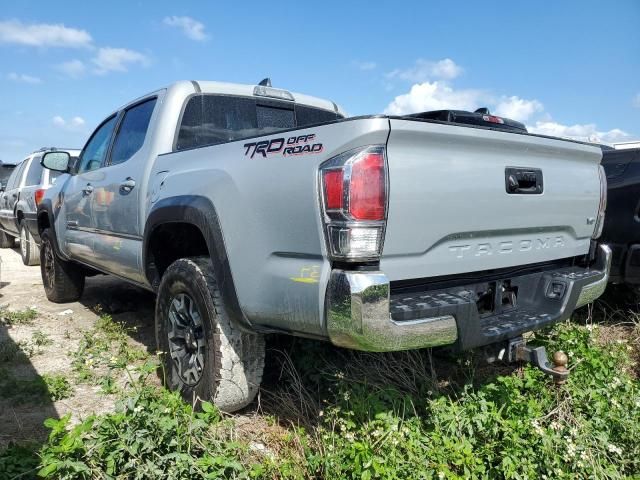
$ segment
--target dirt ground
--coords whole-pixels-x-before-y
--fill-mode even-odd
[[[91,413],[112,410],[116,395],[103,394],[99,386],[73,381],[71,354],[76,351],[82,334],[92,328],[99,318],[96,306],[133,329],[130,340],[131,344],[152,352],[155,344],[153,325],[154,296],[149,293],[109,276],[99,276],[87,278],[85,292],[80,302],[61,305],[49,302],[41,285],[40,266],[24,267],[18,249],[1,249],[0,256],[2,261],[1,270],[0,307],[17,312],[31,307],[37,310],[38,316],[28,324],[6,325],[0,322],[0,346],[22,351],[14,361],[0,358],[0,374],[12,376],[19,380],[36,380],[44,375],[62,375],[71,380],[73,392],[69,398],[53,402],[49,400],[36,402],[16,396],[11,397],[11,392],[0,392],[0,449],[11,441],[42,441],[47,434],[42,422],[48,418],[59,418],[69,413],[78,421]],[[28,348],[38,336],[47,339],[46,345]]]

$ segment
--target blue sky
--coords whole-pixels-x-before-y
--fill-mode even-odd
[[[292,2],[164,2],[21,1],[4,3],[0,12],[0,160],[13,163],[40,146],[81,147],[92,130],[107,114],[130,99],[179,79],[218,80],[253,84],[270,75],[275,86],[331,99],[343,106],[349,114],[402,113],[441,108],[474,108],[487,105],[493,111],[525,122],[532,131],[610,142],[640,139],[640,4],[637,0],[513,2],[497,1]]]

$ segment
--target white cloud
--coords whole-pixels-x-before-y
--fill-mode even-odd
[[[126,72],[129,65],[137,65],[147,66],[150,62],[148,58],[143,54],[139,52],[127,49],[106,47],[99,49],[97,55],[91,60],[96,66],[94,73],[99,74],[103,74],[112,71]]]
[[[40,78],[24,74],[19,74],[12,72],[7,75],[7,78],[10,80],[21,83],[34,84],[39,84],[43,82]]]
[[[417,61],[415,67],[405,70],[397,70],[386,75],[387,79],[400,79],[412,81],[418,79],[440,76],[439,80],[429,80],[415,81],[409,92],[395,97],[383,112],[392,115],[401,115],[432,110],[455,109],[472,111],[481,106],[487,107],[498,115],[525,123],[530,132],[551,136],[564,137],[588,142],[609,143],[632,140],[633,136],[627,132],[617,128],[606,130],[598,129],[596,124],[583,124],[565,125],[553,120],[552,116],[546,111],[542,102],[536,99],[527,99],[516,96],[498,95],[488,91],[477,89],[459,89],[455,87],[454,82],[448,81],[461,73],[463,69],[449,59],[438,62]],[[633,100],[634,105],[640,108],[640,92]]]
[[[68,76],[74,78],[78,78],[82,76],[86,71],[86,67],[84,63],[78,59],[74,59],[57,65],[57,69]]]
[[[487,96],[483,91],[466,89],[460,90],[456,90],[446,82],[434,81],[414,84],[411,89],[407,94],[396,96],[394,100],[385,108],[385,113],[393,115],[399,115],[420,112],[430,110],[453,109],[474,110],[484,103],[486,103]]]
[[[640,108],[640,92],[636,94],[632,101],[633,106],[637,108]]]
[[[7,20],[5,21],[0,21],[0,43],[9,44],[14,44],[39,47],[55,47],[78,48],[86,48],[91,47],[92,42],[92,38],[88,31],[67,27],[62,24],[25,24],[17,20]]]
[[[459,76],[463,71],[462,67],[456,64],[453,60],[447,58],[435,62],[422,59],[418,59],[415,63],[413,67],[406,69],[397,69],[386,74],[387,79],[398,79],[415,83],[422,83],[433,79],[450,80]]]
[[[541,112],[544,110],[542,103],[537,100],[529,100],[520,98],[516,96],[512,96],[510,97],[503,97],[495,107],[495,114],[501,116],[522,122],[529,120],[533,114]]]
[[[206,41],[209,37],[205,30],[204,24],[188,16],[170,16],[163,19],[163,24],[181,29],[186,36],[192,40],[199,41]]]
[[[601,143],[611,143],[623,141],[631,139],[631,135],[620,129],[614,129],[606,131],[600,131],[595,124],[585,124],[565,125],[552,121],[537,121],[534,125],[526,126],[531,133],[553,136],[569,138],[583,141]]]
[[[377,63],[372,61],[354,61],[353,60],[352,65],[356,68],[363,71],[369,71],[373,70],[377,68]]]
[[[52,124],[57,127],[62,128],[69,130],[82,130],[85,125],[85,120],[81,117],[77,116],[73,117],[68,121],[58,115],[52,118]]]

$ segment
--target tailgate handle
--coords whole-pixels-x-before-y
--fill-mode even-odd
[[[507,167],[505,170],[505,182],[506,192],[509,194],[543,194],[543,178],[542,171],[539,169],[526,168],[520,167]]]

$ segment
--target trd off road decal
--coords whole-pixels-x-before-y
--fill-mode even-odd
[[[269,155],[276,154],[280,154],[284,156],[293,155],[313,154],[322,152],[323,148],[323,143],[314,143],[315,134],[309,134],[286,138],[284,137],[244,144],[245,150],[245,156],[252,158],[257,154],[265,158]]]

